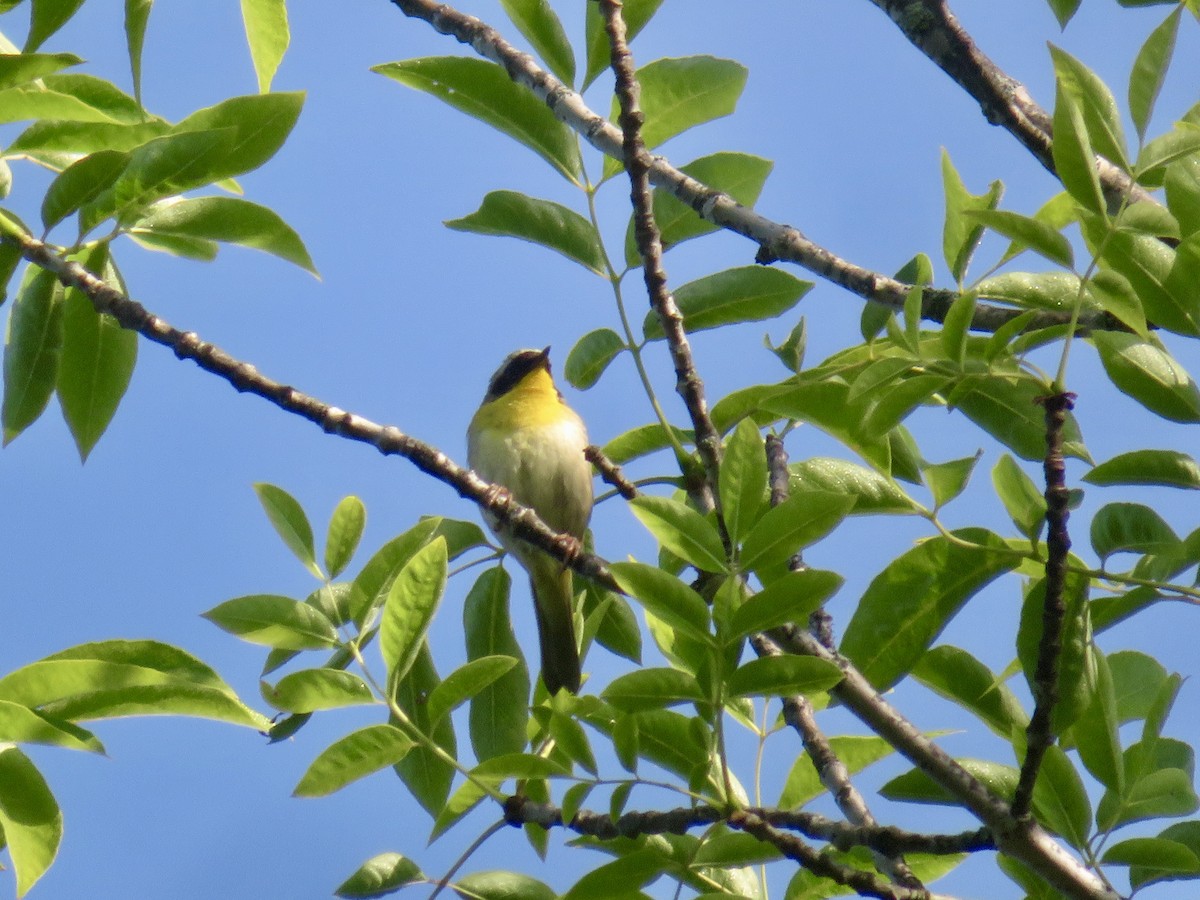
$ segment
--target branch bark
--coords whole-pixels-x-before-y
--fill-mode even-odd
[[[1057,175],[1052,156],[1052,116],[1032,98],[1024,85],[1007,74],[988,57],[962,27],[945,0],[870,0],[886,13],[910,42],[947,74],[975,100],[989,123],[1005,128],[1052,174]],[[1150,193],[1132,181],[1126,173],[1103,157],[1097,157],[1097,171],[1108,203],[1116,210],[1127,196],[1130,202],[1158,202]]]

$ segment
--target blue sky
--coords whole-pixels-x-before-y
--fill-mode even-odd
[[[430,99],[367,71],[380,62],[465,51],[383,0],[292,5],[292,44],[274,86],[309,94],[298,127],[275,160],[242,180],[247,198],[273,207],[304,236],[322,280],[270,257],[230,247],[208,266],[121,246],[116,253],[134,296],[159,315],[327,402],[399,427],[465,462],[464,429],[496,364],[514,347],[552,345],[559,366],[578,335],[616,322],[610,294],[602,281],[534,246],[448,231],[440,222],[470,213],[490,189],[519,189],[580,208],[580,197],[529,151]],[[255,481],[279,483],[302,501],[320,534],[339,497],[357,493],[369,510],[364,555],[426,513],[477,519],[471,506],[403,461],[330,436],[143,343],[133,384],[111,428],[83,467],[55,409],[0,454],[1,672],[80,642],[112,637],[149,637],[179,645],[213,665],[255,706],[261,654],[198,617],[224,599],[257,592],[303,595],[316,586],[270,530],[251,488]],[[751,70],[738,113],[669,142],[661,151],[677,165],[721,148],[755,153],[776,161],[758,208],[856,263],[890,274],[920,250],[940,262],[942,208],[939,151],[946,147],[972,191],[1005,180],[1004,207],[1030,213],[1056,189],[1049,176],[867,2],[727,3],[670,0],[634,45],[637,60],[705,53],[739,60]],[[288,796],[312,758],[332,740],[377,716],[370,710],[320,715],[293,741],[272,747],[251,731],[205,721],[162,719],[104,722],[97,728],[109,758],[36,748],[31,752],[64,809],[67,832],[59,858],[33,897],[324,897],[363,860],[383,850],[404,851],[438,874],[490,819],[477,816],[426,851],[427,819],[395,779],[379,774],[322,801]],[[1087,61],[1122,96],[1132,55],[1166,8],[1126,12],[1108,0],[1088,0],[1064,35],[1042,0],[963,3],[957,12],[986,52],[1048,105],[1054,92],[1047,40]],[[146,105],[171,120],[256,87],[236,4],[160,4],[152,13],[143,68]],[[1089,404],[1088,385],[1105,386],[1093,352],[1074,353],[1069,385],[1082,394],[1079,415],[1095,459],[1146,446],[1189,448],[1195,436],[1143,414],[1133,403]],[[862,518],[811,553],[814,564],[842,571],[848,584],[830,609],[842,626],[869,578],[925,531],[911,522]],[[789,319],[696,337],[695,354],[712,396],[785,374],[760,345],[764,330],[781,340],[794,321]],[[922,412],[915,427],[927,456],[944,461],[985,449],[974,492],[948,520],[1009,527],[985,487],[998,451],[982,434],[936,412]],[[93,0],[46,48],[85,56],[86,70],[130,87],[118,4]],[[1008,664],[1018,605],[1015,581],[980,596],[946,635],[999,669]],[[619,362],[592,391],[568,396],[599,443],[651,418],[629,366]],[[1195,612],[1175,609],[1105,637],[1104,649],[1151,648],[1169,668],[1188,671]],[[811,361],[856,340],[860,300],[820,284],[800,306],[809,323]],[[723,233],[680,247],[665,260],[674,285],[753,259],[753,246]],[[540,869],[520,834],[493,838],[472,867],[521,867],[563,890],[571,883],[569,858],[556,834],[548,868]],[[1153,133],[1194,103],[1200,56],[1195,20],[1186,19]],[[597,549],[608,558],[652,558],[652,545],[626,510],[609,503],[595,514]],[[1020,895],[986,863],[966,866],[938,887],[970,898]],[[461,659],[461,600],[470,580],[453,581],[431,638]],[[964,725],[926,692],[902,687],[894,698],[925,729]],[[600,198],[609,245],[619,249],[627,217],[625,183],[617,180]],[[18,163],[12,206],[33,221],[46,177]],[[683,421],[665,348],[648,354],[670,416]],[[1196,741],[1195,687],[1187,684],[1168,734]],[[1195,524],[1180,499],[1163,490],[1144,495],[1183,534]],[[1004,748],[958,733],[944,739],[951,753],[998,754]],[[839,451],[810,429],[789,445],[794,458]],[[620,671],[620,662],[598,650],[589,661],[599,685]],[[462,4],[516,39],[495,2]],[[583,1],[556,3],[572,37],[581,35]],[[0,18],[0,30],[19,44],[26,22],[25,7]],[[514,612],[533,652],[531,616],[518,588]],[[593,109],[608,110],[603,77],[587,96]],[[891,763],[862,780],[871,789],[901,768]],[[1199,371],[1195,348],[1176,345],[1181,362]],[[907,822],[908,811],[883,806],[890,821]],[[1190,889],[1167,887],[1150,896],[1185,897]],[[854,727],[831,713],[831,731]],[[0,899],[14,889],[0,876]]]

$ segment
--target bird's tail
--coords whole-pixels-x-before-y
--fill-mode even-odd
[[[531,568],[531,584],[538,628],[543,680],[551,696],[563,687],[573,694],[578,692],[581,682],[581,666],[574,625],[572,572],[550,557],[539,554],[539,558]]]

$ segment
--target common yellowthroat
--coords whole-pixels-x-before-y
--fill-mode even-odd
[[[583,539],[593,506],[592,470],[583,453],[588,441],[583,421],[564,401],[552,380],[548,347],[542,350],[524,349],[510,354],[492,376],[485,397],[468,428],[468,458],[471,468],[483,478],[508,489],[516,501],[533,509],[551,529]],[[513,555],[530,576],[539,636],[543,681],[552,695],[562,688],[577,694],[581,680],[581,666],[574,626],[572,572],[559,561],[511,535],[493,517],[487,516],[488,525],[506,550]]]

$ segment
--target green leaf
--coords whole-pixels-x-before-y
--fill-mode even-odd
[[[708,56],[658,59],[639,68],[636,74],[640,87],[640,106],[645,118],[640,135],[647,149],[653,149],[671,138],[700,124],[732,114],[746,82],[748,70],[736,61]],[[604,164],[605,178],[621,170],[621,163],[608,156]],[[618,101],[614,98],[611,116],[613,122],[618,121],[620,109]]]
[[[972,213],[982,210],[991,210],[996,207],[1004,190],[1000,181],[993,181],[987,192],[981,195],[970,194],[954,166],[948,152],[943,148],[941,158],[941,166],[945,199],[945,215],[943,229],[943,254],[951,274],[957,283],[962,284],[971,260],[981,240],[983,231],[982,226],[972,219]]]
[[[269,520],[285,544],[315,577],[323,580],[324,576],[316,563],[313,532],[303,508],[296,499],[283,489],[268,483],[254,483],[254,489]]]
[[[4,370],[4,398],[0,417],[3,421],[4,445],[8,444],[41,415],[48,403],[56,382],[63,338],[62,305],[63,289],[53,274],[30,264],[26,268],[10,314],[5,337]]]
[[[335,896],[343,898],[374,898],[393,891],[408,884],[425,880],[425,876],[416,863],[400,854],[393,852],[385,852],[366,861],[335,890]]]
[[[1082,0],[1047,0],[1047,1],[1061,28],[1065,28],[1081,4]]]
[[[419,549],[429,543],[437,535],[440,518],[427,518],[400,535],[390,540],[381,547],[363,567],[353,583],[353,593],[359,604],[354,611],[354,620],[360,624],[366,621],[368,614],[385,601],[389,589],[397,573],[413,556]]]
[[[427,57],[373,66],[372,71],[429,94],[457,109],[493,127],[534,151],[573,183],[577,184],[583,167],[577,141],[568,127],[557,119],[546,104],[527,89],[514,83],[500,66],[483,60],[465,57]]]
[[[963,378],[946,398],[950,406],[958,408],[962,413],[1019,456],[1028,460],[1041,461],[1045,454],[1045,426],[1043,408],[1037,401],[1048,393],[1048,389],[1032,377],[1006,377],[969,375]],[[1064,434],[1065,455],[1086,458],[1086,451],[1081,444],[1078,426],[1073,416],[1068,413]]]
[[[733,614],[727,640],[731,641],[754,632],[760,632],[789,623],[802,622],[840,588],[845,579],[835,573],[816,569],[805,569],[786,573],[746,600]]]
[[[1175,823],[1160,832],[1157,838],[1181,844],[1200,858],[1200,824],[1193,820]],[[1129,874],[1131,885],[1135,890],[1148,883],[1158,880],[1169,880],[1191,876],[1168,872],[1149,866],[1134,865]]]
[[[233,128],[235,133],[225,145],[225,155],[217,160],[205,183],[235,176],[258,168],[271,158],[283,144],[298,119],[304,100],[303,92],[277,92],[231,98],[192,114],[175,126],[175,133]]]
[[[24,705],[0,699],[0,741],[16,743],[30,743],[103,753],[105,748],[92,733],[67,721],[47,716]]]
[[[1095,157],[1084,116],[1079,105],[1067,89],[1060,74],[1057,90],[1054,114],[1052,152],[1055,169],[1063,185],[1075,200],[1087,210],[1102,216],[1106,213],[1106,204],[1097,175]]]
[[[1143,837],[1128,839],[1113,845],[1103,854],[1102,862],[1109,865],[1143,866],[1165,874],[1200,876],[1200,857],[1185,845],[1177,842],[1160,838]]]
[[[641,664],[641,630],[636,617],[626,599],[617,594],[589,587],[585,595],[585,615],[589,621],[593,615],[603,615],[595,629],[595,640],[608,650],[637,664]],[[590,632],[590,624],[585,629],[585,634]]]
[[[741,542],[758,518],[765,504],[767,489],[767,466],[763,438],[752,420],[743,418],[727,441],[719,472],[719,494],[721,499],[723,519],[731,540],[736,544]]]
[[[882,439],[918,407],[949,385],[951,381],[945,375],[914,375],[862,398],[865,403],[865,416],[858,426],[864,434]]]
[[[172,199],[157,204],[144,215],[130,222],[130,231],[229,243],[267,252],[316,274],[315,266],[300,236],[273,210],[236,197],[206,197],[193,199]]]
[[[361,729],[343,737],[324,750],[311,764],[294,790],[293,795],[299,797],[328,796],[356,780],[401,762],[415,743],[399,729],[391,724],[376,724]]]
[[[25,754],[14,746],[0,747],[0,826],[16,876],[16,896],[23,897],[45,873],[56,857],[62,835],[62,814],[45,780]]]
[[[1023,730],[1028,723],[1028,717],[1012,690],[986,666],[966,651],[951,645],[942,645],[928,650],[912,669],[913,677],[927,687],[975,714],[994,732],[1007,741],[1016,730]]]
[[[633,428],[607,442],[602,449],[604,455],[614,462],[620,465],[671,445],[662,425],[656,422]],[[691,432],[673,427],[673,433],[681,444],[691,442]]]
[[[508,607],[511,578],[501,567],[494,567],[481,574],[468,594],[464,605],[463,618],[468,658],[474,660],[496,655],[518,659],[518,664],[478,692],[471,700],[469,721],[472,746],[477,758],[482,761],[499,755],[520,752],[525,749],[530,676],[511,624]]]
[[[1121,123],[1121,115],[1111,91],[1095,73],[1080,61],[1060,48],[1051,45],[1050,49],[1060,89],[1069,93],[1077,105],[1086,128],[1086,138],[1094,150],[1124,170],[1130,171],[1126,155],[1126,143]]]
[[[1043,495],[1033,481],[1008,454],[1003,454],[992,469],[992,483],[1015,526],[1032,541],[1036,540],[1045,524],[1046,503]]]
[[[594,385],[615,357],[627,348],[624,340],[611,329],[603,328],[585,334],[575,345],[568,356],[564,368],[564,376],[571,385],[579,390],[586,390]]]
[[[1038,219],[1003,210],[969,211],[968,216],[1018,244],[1033,250],[1051,261],[1069,269],[1074,267],[1074,256],[1070,243],[1064,235]]]
[[[806,491],[819,491],[849,494],[857,499],[849,515],[878,514],[911,514],[917,510],[918,504],[890,479],[872,470],[846,460],[830,457],[815,457],[790,466],[789,488],[791,492]]]
[[[138,336],[135,331],[122,328],[111,316],[97,312],[91,300],[76,288],[68,288],[65,293],[62,312],[63,342],[57,382],[57,392],[62,410],[81,457],[84,462],[110,423],[131,380],[137,357]],[[111,284],[119,284],[119,277],[109,261],[107,245],[101,245],[88,256],[85,267]]]
[[[1119,651],[1108,656],[1107,661],[1115,688],[1118,720],[1122,723],[1147,718],[1151,713],[1155,699],[1167,680],[1167,672],[1159,662],[1151,657],[1136,651]]]
[[[83,0],[32,0],[30,28],[24,48],[25,53],[34,51],[68,22],[82,5]]]
[[[1117,332],[1096,332],[1091,336],[1109,378],[1120,390],[1163,418],[1178,422],[1200,422],[1200,390],[1190,376],[1155,338],[1145,341],[1132,334]]]
[[[83,206],[89,203],[112,185],[128,165],[129,154],[115,150],[102,150],[79,159],[61,172],[53,181],[45,194],[41,207],[41,217],[47,232]]]
[[[793,327],[788,336],[779,346],[772,346],[769,335],[764,335],[764,346],[774,354],[787,369],[791,373],[798,374],[802,369],[807,343],[806,319],[802,316]]]
[[[600,866],[584,875],[565,893],[561,896],[561,900],[639,900],[637,889],[649,883],[672,864],[669,859],[651,849],[642,849]],[[613,886],[619,886],[615,892]]]
[[[1193,155],[1200,150],[1200,129],[1194,127],[1178,126],[1146,143],[1138,157],[1135,166],[1137,179],[1142,182],[1153,183],[1160,181],[1162,177],[1161,168],[1169,165],[1175,161]]]
[[[756,266],[744,266],[725,270],[688,283],[675,290],[674,295],[688,332],[693,333],[726,325],[769,319],[780,315],[794,307],[813,285],[779,269]],[[659,340],[665,336],[657,315],[652,311],[646,315],[642,326],[646,340]]]
[[[290,34],[285,0],[241,0],[241,10],[247,39],[260,91],[264,94],[268,93],[274,76],[290,42]]]
[[[743,206],[753,208],[774,165],[770,160],[748,154],[724,151],[703,157],[680,167],[680,171],[699,182],[710,190],[725,193]],[[704,218],[692,207],[673,196],[666,188],[654,188],[652,204],[653,215],[660,232],[660,239],[665,250],[690,239],[718,231],[719,226]],[[626,231],[624,252],[627,265],[632,268],[642,264],[637,246],[632,213]]]
[[[844,676],[840,668],[833,662],[814,658],[785,655],[781,656],[768,656],[752,660],[739,667],[729,677],[727,687],[731,694],[738,696],[785,696],[795,694],[810,694],[828,690],[840,682]]]
[[[1165,190],[1168,207],[1180,225],[1182,236],[1191,236],[1200,230],[1200,157],[1195,155],[1178,160],[1167,168],[1165,179]]]
[[[68,67],[79,65],[84,60],[70,53],[44,54],[26,52],[21,54],[11,53],[0,54],[0,90],[23,85]]]
[[[940,336],[943,351],[950,360],[961,367],[964,363],[970,328],[978,298],[972,290],[961,294],[954,300],[946,314]]]
[[[132,151],[127,165],[114,182],[81,208],[81,232],[87,233],[109,218],[121,218],[137,214],[154,201],[218,180],[218,164],[227,154],[226,145],[236,137],[232,128],[201,131],[189,131],[154,139]]]
[[[824,537],[848,515],[855,502],[855,497],[843,494],[812,491],[794,494],[783,503],[770,509],[762,515],[750,531],[742,545],[740,562],[744,570],[756,570],[784,562],[797,552]]]
[[[147,115],[146,119],[133,124],[121,122],[83,122],[67,120],[40,120],[30,125],[8,148],[8,153],[22,152],[34,158],[59,159],[101,152],[106,150],[128,152],[155,138],[163,137],[172,130],[167,121]]]
[[[711,642],[709,609],[701,596],[677,578],[653,566],[632,562],[619,562],[610,567],[613,576],[623,591],[637,599],[653,615],[691,637],[705,643]]]
[[[313,607],[282,596],[270,595],[252,595],[225,601],[202,615],[220,628],[249,642],[289,650],[319,649],[335,645],[338,640],[336,629],[325,616]]]
[[[1003,301],[1022,307],[1069,313],[1076,303],[1080,288],[1079,277],[1069,272],[1056,271],[1041,273],[1015,272],[1001,274],[981,281],[977,286],[978,295],[986,299]]]
[[[603,699],[621,711],[632,712],[650,709],[658,709],[681,703],[702,703],[709,699],[694,677],[677,669],[665,668],[646,668],[635,670],[617,678],[606,687],[602,694]]]
[[[134,91],[134,95],[140,105],[142,101],[142,59],[145,35],[151,10],[154,0],[125,0],[125,8],[124,25]]]
[[[545,884],[531,877],[513,871],[485,871],[468,874],[451,885],[462,900],[556,900],[558,894]]]
[[[811,423],[852,449],[879,470],[886,473],[891,471],[891,451],[888,442],[862,432],[861,425],[864,412],[861,402],[851,403],[848,398],[848,386],[835,381],[805,381],[766,397],[760,405],[771,412],[794,419]]]
[[[316,668],[296,671],[285,676],[274,686],[262,684],[263,697],[275,708],[288,713],[307,713],[319,710],[376,703],[369,687],[358,675],[337,669]]]
[[[1146,316],[1141,299],[1125,276],[1111,269],[1097,269],[1087,285],[1088,297],[1102,309],[1119,320],[1144,339],[1148,338]]]
[[[405,677],[400,679],[394,690],[395,699],[413,724],[451,758],[457,758],[457,743],[451,717],[445,717],[438,723],[430,723],[427,713],[426,699],[440,681],[432,660],[427,643],[422,643],[414,663]],[[417,744],[396,767],[396,771],[414,798],[435,819],[441,814],[446,805],[455,772],[454,768],[430,748]]]
[[[962,546],[941,535],[924,542],[895,559],[870,583],[845,631],[841,650],[879,690],[889,688],[909,672],[949,622],[972,596],[1019,562],[1001,538],[983,529],[969,528],[952,532],[956,539],[981,546],[977,547]]]
[[[1153,30],[1138,52],[1131,70],[1128,89],[1129,109],[1140,140],[1144,140],[1151,116],[1173,54],[1182,7],[1177,7],[1160,25]]]
[[[1058,659],[1057,702],[1053,711],[1052,725],[1054,734],[1060,735],[1077,720],[1087,706],[1094,691],[1095,665],[1091,644],[1092,632],[1087,603],[1089,579],[1068,571],[1063,589],[1062,601],[1065,608],[1060,630]],[[1029,587],[1025,594],[1017,638],[1018,657],[1027,682],[1033,691],[1035,683],[1044,624],[1046,580],[1041,577]]]
[[[336,578],[346,567],[352,558],[361,538],[365,526],[366,512],[363,502],[356,496],[351,495],[343,498],[338,504],[333,513],[328,527],[324,557],[325,566],[330,578]]]
[[[888,799],[940,805],[959,806],[960,801],[920,769],[913,769],[887,782],[880,790],[880,794]],[[984,760],[956,758],[956,762],[976,779],[984,784],[990,792],[1000,797],[1011,797],[1017,785],[1019,774],[1015,768]]]
[[[517,666],[518,660],[511,656],[491,655],[473,659],[450,674],[431,693],[428,700],[430,721],[435,723],[465,702],[471,699]]]
[[[715,527],[700,514],[685,504],[670,498],[642,495],[629,502],[631,510],[662,546],[702,571],[721,572],[726,570],[725,552]]]
[[[586,55],[587,59],[586,68],[582,89],[586,89],[600,73],[610,65],[611,53],[609,42],[598,7],[587,4],[585,26]],[[627,0],[623,5],[623,16],[626,26],[626,40],[631,43],[657,11],[664,0]]]
[[[1122,756],[1119,731],[1121,722],[1113,673],[1104,654],[1097,650],[1092,653],[1096,666],[1096,680],[1089,702],[1072,728],[1071,736],[1083,762],[1089,772],[1108,789],[1121,793],[1124,789],[1124,764]]]
[[[570,771],[556,760],[529,753],[516,753],[492,758],[476,766],[471,773],[482,778],[494,778],[541,779],[566,776]]]
[[[1066,753],[1058,745],[1048,747],[1034,789],[1033,803],[1035,814],[1040,822],[1059,834],[1074,848],[1081,849],[1087,845],[1092,818],[1092,810],[1083,783]]]
[[[940,508],[961,494],[966,487],[975,466],[982,455],[982,450],[972,456],[937,464],[927,465],[922,471],[933,495],[936,508]]]
[[[1177,817],[1194,813],[1200,806],[1192,785],[1192,775],[1177,768],[1162,768],[1151,772],[1129,786],[1126,794],[1118,798],[1107,793],[1097,808],[1097,825],[1104,831],[1132,822],[1146,819],[1164,817]]]
[[[508,16],[533,47],[536,52],[555,75],[569,87],[574,85],[576,66],[574,53],[560,21],[548,0],[501,0],[501,4]]]
[[[1127,279],[1143,306],[1146,317],[1162,328],[1190,336],[1200,336],[1200,307],[1190,289],[1176,284],[1172,277],[1179,251],[1171,248],[1153,236],[1118,230],[1110,232],[1102,247],[1102,260]]]
[[[128,237],[135,243],[144,248],[157,252],[164,252],[179,257],[205,262],[211,262],[217,257],[219,246],[216,242],[192,238],[187,238],[144,232],[127,232]]]
[[[443,593],[447,577],[447,547],[445,539],[440,536],[416,552],[400,571],[392,584],[385,602],[380,629],[380,645],[390,680],[395,681],[403,678],[412,666],[424,642],[424,638]]]
[[[487,194],[478,210],[467,216],[446,221],[444,225],[455,230],[490,235],[513,237],[544,246],[583,266],[596,274],[607,277],[607,267],[596,229],[580,214],[560,204],[512,191],[494,191]]]
[[[1153,553],[1168,549],[1179,542],[1178,537],[1166,522],[1153,509],[1140,504],[1120,502],[1107,504],[1098,510],[1091,521],[1091,545],[1104,562],[1112,554],[1120,552]]]

